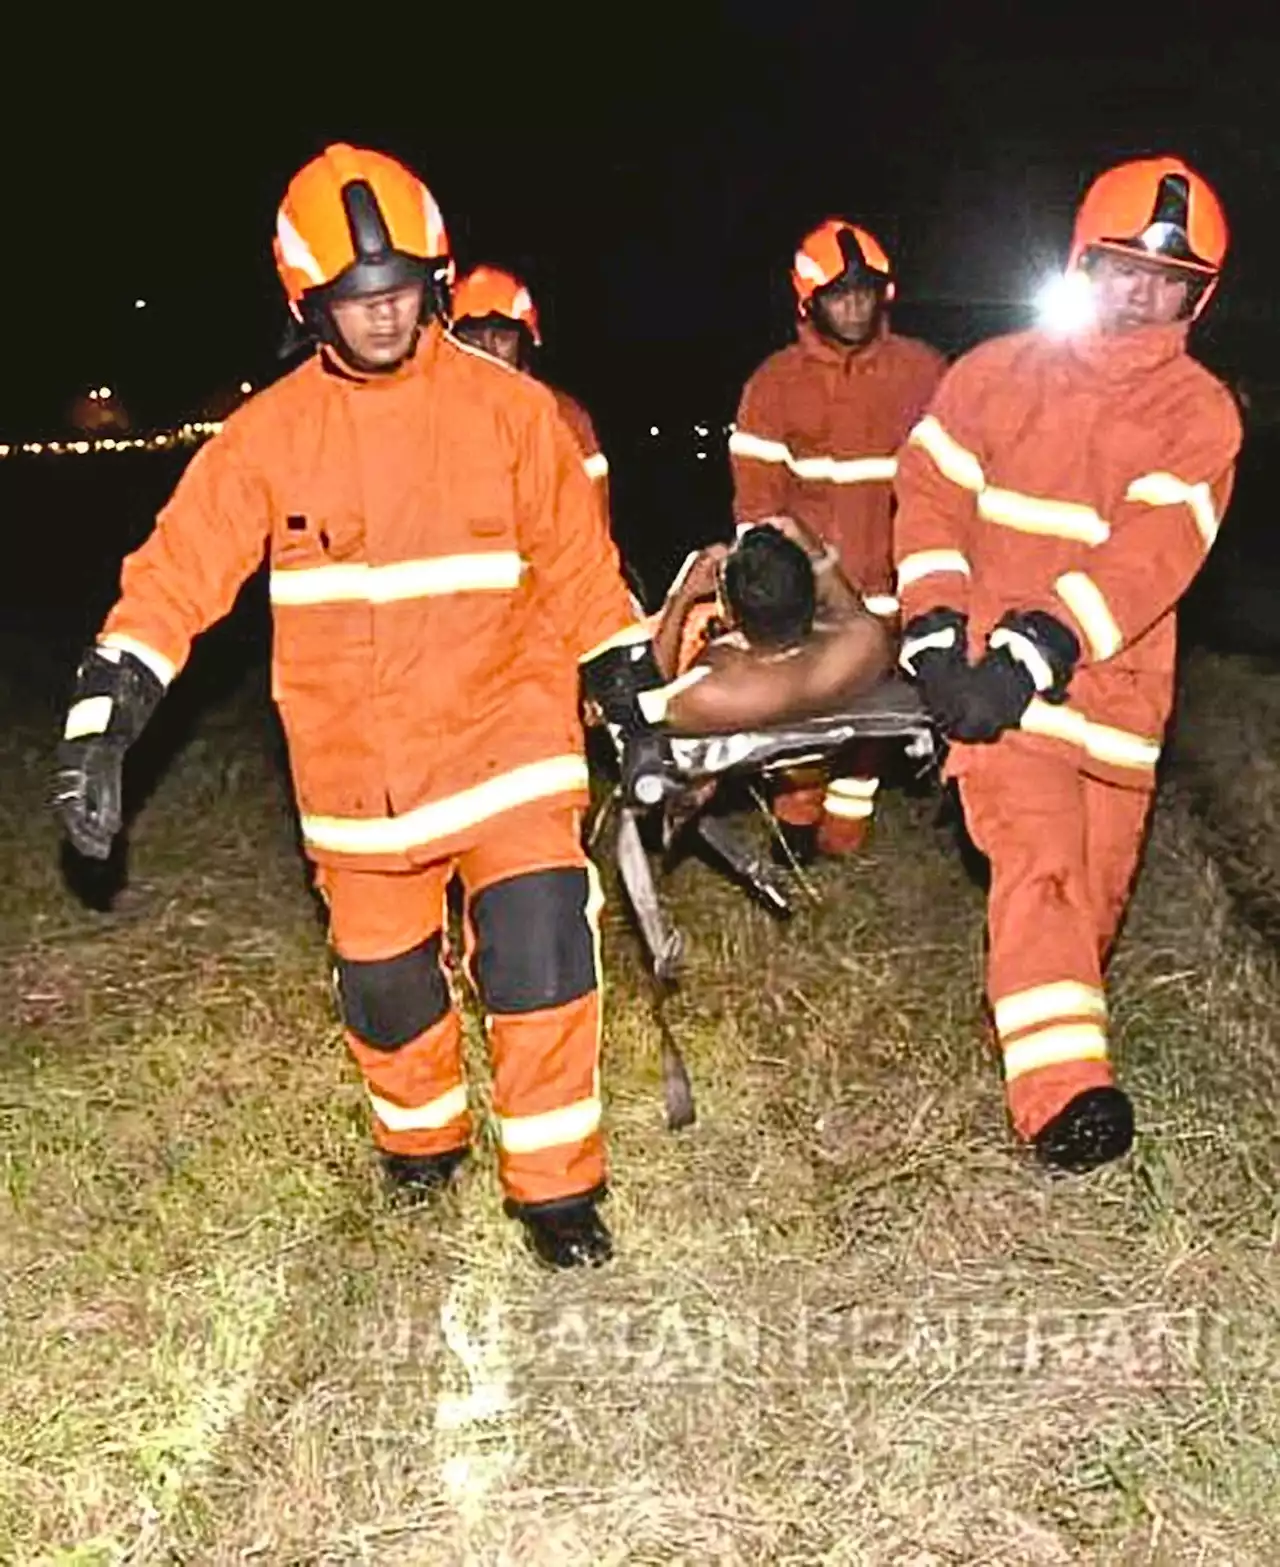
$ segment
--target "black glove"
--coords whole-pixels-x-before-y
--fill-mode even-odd
[[[1073,631],[1066,625],[1045,611],[1010,611],[1000,621],[988,639],[988,649],[993,650],[1006,649],[1031,675],[1036,692],[1049,702],[1057,704],[1065,701],[1070,683],[1080,656],[1080,644]]]
[[[649,638],[607,649],[581,666],[584,694],[599,707],[618,754],[625,797],[629,803],[647,807],[658,803],[662,795],[660,780],[665,779],[665,767],[670,758],[670,743],[643,709],[640,698],[647,692],[658,690],[665,684]]]
[[[1029,671],[1011,655],[1006,647],[993,651],[989,649],[977,666],[966,671],[957,709],[948,732],[952,739],[970,743],[989,743],[1006,730],[1017,726],[1036,691],[1035,683]]]
[[[949,733],[958,714],[970,671],[967,659],[967,618],[958,611],[939,607],[911,620],[904,628],[899,663],[917,682],[924,705],[937,726],[945,734]]]
[[[131,653],[112,649],[92,648],[81,662],[61,741],[57,749],[51,803],[71,844],[84,856],[106,860],[122,822],[122,778],[125,753],[143,729],[165,689],[156,675]]]

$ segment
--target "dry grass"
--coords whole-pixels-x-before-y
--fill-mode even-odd
[[[23,1563],[513,1564],[833,1563],[913,1566],[1273,1562],[1280,1504],[1280,1397],[1272,1373],[1280,1309],[1276,1279],[1275,970],[1204,854],[1189,772],[1168,791],[1115,977],[1117,1052],[1145,1130],[1133,1159],[1083,1182],[1050,1182],[1011,1147],[977,1008],[982,904],[924,803],[890,795],[867,860],[817,878],[823,900],[782,930],[698,866],[682,866],[672,888],[689,937],[688,981],[670,1009],[696,1081],[701,1121],[679,1137],[662,1130],[655,1042],[633,944],[615,915],[606,933],[611,982],[607,1064],[620,1260],[593,1277],[550,1278],[533,1268],[501,1213],[489,1158],[434,1212],[391,1216],[378,1201],[357,1088],[329,1007],[321,933],[294,854],[288,809],[252,699],[213,709],[157,788],[134,833],[128,893],[109,915],[84,910],[64,889],[39,803],[45,761],[40,731],[11,727],[1,744],[0,869],[12,893],[0,910],[4,1331],[0,1344],[0,1558]]]

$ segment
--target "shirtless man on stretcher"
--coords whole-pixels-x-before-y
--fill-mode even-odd
[[[659,615],[654,641],[656,655],[669,681],[664,719],[671,730],[700,734],[727,734],[832,714],[876,686],[889,672],[893,649],[882,622],[865,610],[860,597],[842,573],[833,553],[793,518],[778,517],[740,531],[736,545],[713,544],[694,556],[678,577]]]

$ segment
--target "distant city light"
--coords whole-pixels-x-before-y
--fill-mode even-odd
[[[701,437],[705,437],[709,434],[709,430],[707,426],[702,424],[697,424],[694,428],[696,434]]]
[[[89,400],[98,401],[99,394],[97,389],[91,389],[88,394]]]
[[[649,433],[651,437],[658,437],[660,433],[659,427],[656,425],[651,425],[650,428]]]
[[[111,388],[104,385],[98,389],[98,397],[104,400],[109,399],[112,394]]]
[[[146,308],[147,301],[141,297],[134,300],[134,308],[138,310]]]
[[[154,432],[146,436],[126,437],[102,437],[91,440],[81,439],[65,441],[58,440],[0,443],[0,460],[18,454],[40,455],[85,455],[93,453],[113,453],[133,451],[164,451],[173,446],[194,446],[222,430],[222,422],[209,420],[188,422],[174,430]],[[97,401],[98,394],[96,388],[87,395]]]
[[[708,454],[704,450],[699,450],[696,454],[697,460],[705,460]]]
[[[1065,336],[1082,331],[1093,325],[1096,319],[1093,290],[1088,278],[1083,272],[1076,270],[1048,278],[1037,291],[1034,301],[1038,323],[1042,330],[1056,336]]]
[[[252,390],[252,384],[247,380],[245,380],[240,383],[240,392],[245,395],[248,395]]]

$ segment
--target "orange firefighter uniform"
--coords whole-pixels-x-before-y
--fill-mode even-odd
[[[577,711],[579,664],[603,648],[642,640],[599,505],[549,390],[461,344],[432,322],[408,359],[390,374],[360,375],[326,348],[242,407],[190,464],[148,541],[124,562],[121,597],[107,618],[99,646],[133,654],[166,684],[185,663],[193,637],[225,612],[266,551],[274,631],[272,689],[285,729],[304,847],[329,906],[342,1016],[372,1104],[376,1142],[387,1154],[433,1155],[466,1146],[469,1127],[458,1018],[441,963],[446,882],[457,868],[467,890],[468,970],[483,1002],[492,1050],[501,1180],[517,1204],[539,1204],[595,1190],[605,1178],[599,1074],[598,893],[578,840],[578,814],[587,801],[587,772]],[[316,190],[313,164],[295,182],[280,212],[276,251],[291,299],[342,270],[350,254],[327,260],[323,178]],[[335,148],[339,175],[370,183],[399,248],[437,256],[444,234],[421,236],[425,189],[413,181],[412,204],[371,155]]]
[[[729,443],[734,484],[735,519],[742,524],[781,514],[794,515],[835,549],[843,571],[873,613],[892,618],[899,610],[893,587],[892,486],[898,450],[927,405],[946,367],[943,357],[927,344],[889,332],[884,315],[871,343],[848,348],[821,333],[810,318],[813,295],[845,274],[851,234],[869,277],[881,277],[885,303],[892,298],[891,264],[876,240],[863,229],[832,219],[807,236],[796,254],[791,275],[801,317],[796,342],[768,358],[746,383]],[[800,778],[774,802],[778,819],[799,826],[820,825],[819,845],[828,853],[857,847],[872,814],[877,786],[874,747],[850,775],[829,781],[822,772]]]
[[[1228,499],[1242,428],[1227,389],[1186,354],[1186,319],[1118,333],[1055,337],[1037,331],[1003,338],[974,349],[954,366],[898,459],[897,584],[905,627],[902,660],[909,669],[924,649],[950,645],[949,614],[973,657],[1003,644],[1031,675],[1037,690],[1019,720],[990,744],[955,743],[946,766],[959,785],[969,833],[990,860],[988,989],[1014,1129],[1033,1140],[1085,1091],[1112,1085],[1103,971],[1134,877],[1173,693],[1176,607],[1214,542]],[[1037,612],[1070,631],[1080,650],[1069,685],[1056,691],[1037,644],[1016,628]],[[1078,229],[1073,263],[1099,242],[1138,234],[1152,211],[1161,168],[1147,174],[1139,224],[1110,209]],[[1210,269],[1214,277],[1225,246],[1225,227]],[[1214,199],[1206,187],[1192,189],[1203,205]]]
[[[511,273],[488,265],[474,267],[453,289],[452,308],[455,325],[467,320],[481,322],[493,319],[523,328],[527,336],[526,348],[541,348],[542,339],[538,309],[527,286]],[[608,463],[587,410],[568,393],[552,386],[558,412],[570,429],[582,452],[584,469],[597,488],[607,515],[608,509]],[[528,353],[521,355],[522,364]]]

